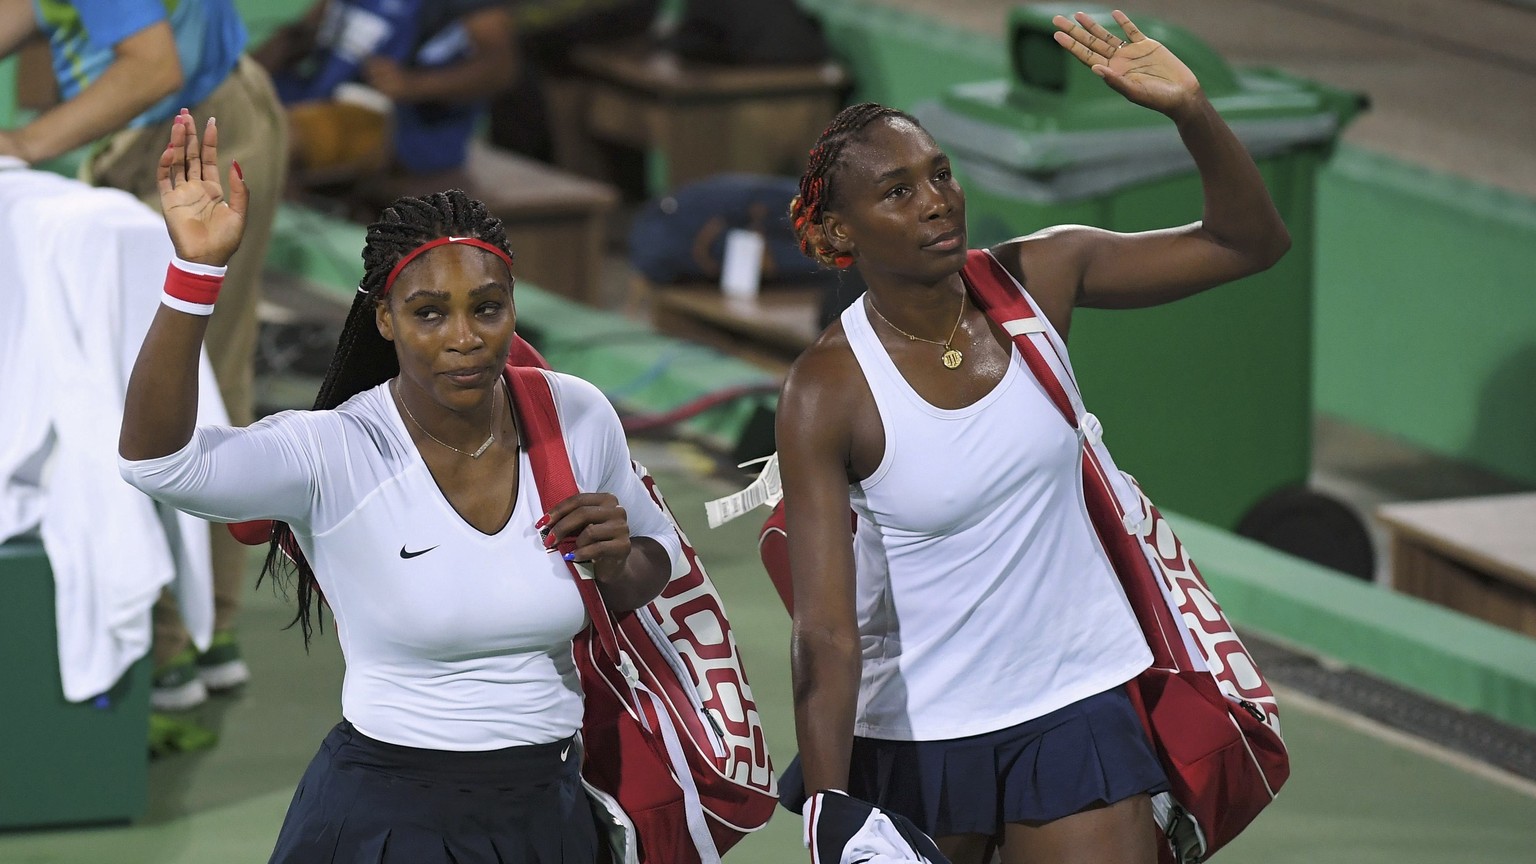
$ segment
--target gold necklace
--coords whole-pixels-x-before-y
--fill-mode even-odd
[[[412,423],[433,441],[444,447],[473,459],[477,459],[497,440],[495,435],[497,396],[499,389],[493,389],[493,399],[491,433],[474,453],[462,450],[439,439],[430,432],[415,418],[399,392],[397,378],[394,382],[394,395]]]
[[[874,303],[872,295],[867,298],[868,305],[883,322],[911,341],[921,341],[938,345],[945,349],[941,356],[941,361],[945,368],[952,370],[958,368],[963,362],[963,353],[952,346],[955,335],[962,320],[966,304],[966,295],[962,293],[961,300],[960,313],[948,338],[944,341],[940,342],[913,335],[895,325],[881,313]]]

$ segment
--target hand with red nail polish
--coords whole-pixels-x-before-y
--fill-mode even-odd
[[[205,125],[201,142],[192,116],[185,108],[173,120],[169,145],[159,160],[156,177],[161,197],[161,207],[177,256],[187,261],[218,266],[226,266],[241,242],[249,199],[249,189],[238,166],[232,171],[227,198],[220,182],[218,155],[219,130],[215,119],[210,117]]]

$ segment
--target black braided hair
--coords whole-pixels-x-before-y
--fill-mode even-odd
[[[875,103],[866,102],[850,106],[840,111],[822,133],[809,153],[806,169],[800,180],[799,193],[791,201],[789,215],[803,254],[825,266],[845,269],[853,263],[852,255],[837,252],[829,243],[821,227],[823,216],[835,199],[833,181],[839,162],[847,144],[860,138],[864,130],[874,121],[886,118],[898,118],[918,125],[916,119],[905,112]]]
[[[374,308],[382,301],[386,277],[404,256],[424,243],[446,236],[472,237],[493,245],[511,255],[502,221],[489,213],[484,204],[456,188],[422,197],[401,197],[382,211],[379,220],[369,225],[362,254],[365,271],[339,338],[337,347],[312,409],[331,410],[357,394],[395,377],[400,372],[394,346],[378,332]],[[270,575],[281,588],[294,583],[298,611],[289,626],[299,625],[307,648],[316,622],[323,628],[323,619],[312,601],[319,588],[313,572],[298,547],[289,525],[276,521],[260,578]]]

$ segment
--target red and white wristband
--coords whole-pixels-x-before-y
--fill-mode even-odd
[[[162,303],[170,308],[189,314],[208,316],[214,312],[214,305],[224,280],[227,267],[188,262],[173,255],[166,275]]]

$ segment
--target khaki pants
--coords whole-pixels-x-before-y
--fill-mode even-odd
[[[288,145],[283,110],[265,70],[248,57],[242,57],[233,72],[203,103],[190,107],[200,128],[208,116],[217,117],[220,135],[219,162],[226,169],[231,160],[239,161],[251,192],[243,240],[231,263],[204,341],[226,409],[234,426],[248,425],[253,419],[253,370],[257,339],[261,273],[285,179]],[[116,132],[81,169],[81,180],[128,191],[160,211],[155,169],[169,139],[170,123]],[[247,550],[221,525],[212,525],[212,566],[215,600],[215,630],[232,628],[241,602]],[[157,667],[191,644],[172,595],[166,591],[154,607],[153,659]]]

